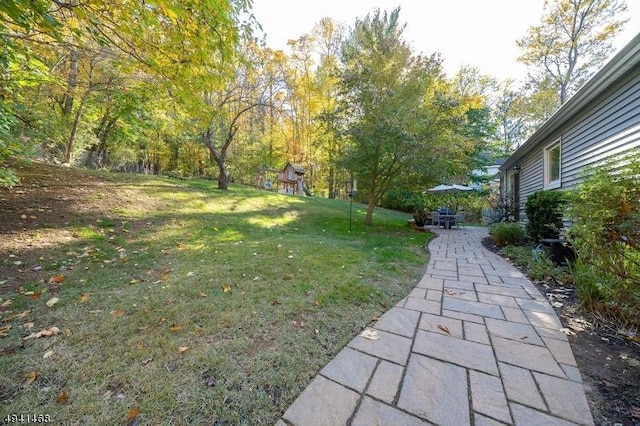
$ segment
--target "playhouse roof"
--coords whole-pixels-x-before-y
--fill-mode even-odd
[[[305,174],[304,168],[299,164],[298,163],[288,162],[286,166],[285,164],[285,170],[289,164],[294,170],[296,173]]]

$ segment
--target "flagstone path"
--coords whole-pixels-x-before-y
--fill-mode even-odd
[[[438,229],[439,236],[431,241],[428,247],[431,255],[426,273],[414,290],[361,335],[354,338],[318,375],[286,411],[275,426],[394,425],[593,425],[580,374],[570,346],[559,319],[546,299],[526,277],[509,262],[484,248],[480,241],[487,236],[486,228]]]

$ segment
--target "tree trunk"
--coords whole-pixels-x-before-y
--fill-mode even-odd
[[[366,215],[364,224],[368,226],[372,226],[372,218],[375,207],[376,206],[375,197],[373,194],[370,194],[368,198],[368,202]]]
[[[82,113],[85,97],[83,96],[75,115],[67,142],[63,159],[63,163],[71,163],[71,160],[75,138]]]
[[[68,116],[71,113],[73,106],[75,91],[77,85],[78,65],[78,52],[73,48],[70,52],[70,58],[67,92],[63,97],[62,108],[62,112],[64,116]]]
[[[94,166],[93,161],[94,156],[98,150],[98,146],[97,144],[93,144],[90,148],[86,157],[84,166],[87,167],[92,167]]]
[[[69,71],[67,83],[67,91],[64,96],[62,102],[62,115],[66,124],[68,119],[72,112],[77,83],[78,69],[78,52],[73,48],[70,52],[70,56]],[[70,133],[65,144],[65,150],[63,156],[63,163],[70,163],[71,157],[71,152],[79,119],[78,112],[76,112]]]
[[[331,199],[335,199],[336,197],[334,184],[335,180],[335,170],[332,164],[329,166],[328,181],[328,186],[329,198]]]
[[[218,189],[223,190],[228,190],[229,178],[226,168],[225,162],[223,161],[218,161],[219,176],[218,177]]]
[[[370,226],[372,225],[372,220],[373,212],[375,208],[377,200],[378,184],[379,183],[377,179],[378,173],[378,163],[376,162],[373,168],[368,189],[368,200],[367,211],[365,219],[365,225]],[[379,149],[378,145],[378,154],[376,158],[380,159]]]
[[[203,135],[204,142],[209,150],[211,159],[215,162],[219,170],[218,183],[218,189],[223,190],[228,190],[229,177],[227,171],[225,162],[226,156],[226,150],[227,144],[225,144],[219,153],[215,148],[213,139],[214,133],[213,129],[210,126]]]
[[[108,161],[107,156],[107,146],[106,141],[110,132],[114,127],[118,119],[118,116],[110,117],[110,109],[108,108],[105,112],[95,133],[96,138],[98,139],[99,143],[94,144],[90,147],[85,163],[85,167],[98,167],[106,165]]]

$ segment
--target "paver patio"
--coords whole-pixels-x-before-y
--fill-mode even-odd
[[[413,291],[371,326],[375,339],[357,336],[326,366],[286,411],[276,426],[393,425],[594,425],[580,375],[566,335],[561,331],[562,325],[546,299],[526,277],[506,260],[484,248],[480,242],[487,234],[487,228],[438,230],[439,236],[428,244],[431,255],[426,273]]]

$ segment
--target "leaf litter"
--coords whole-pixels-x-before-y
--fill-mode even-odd
[[[378,331],[370,328],[367,328],[362,332],[360,336],[367,339],[372,340],[377,340],[381,337],[380,336]]]

